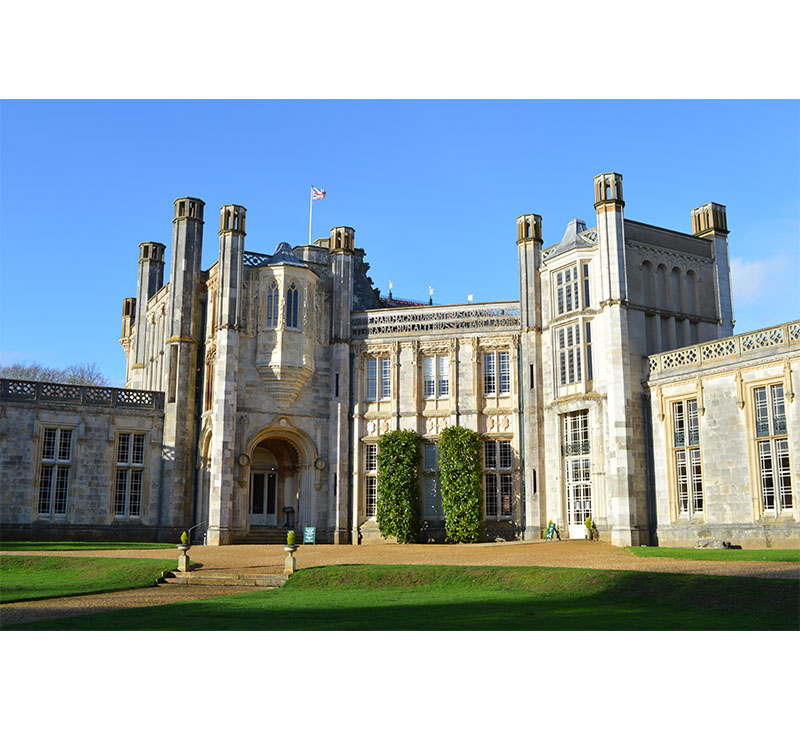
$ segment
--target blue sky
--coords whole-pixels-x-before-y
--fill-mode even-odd
[[[556,243],[573,216],[594,224],[592,176],[609,170],[623,173],[627,218],[690,232],[690,209],[711,200],[728,206],[736,331],[741,332],[800,317],[795,275],[800,268],[800,103],[788,101],[103,101],[4,101],[0,111],[0,362],[35,361],[54,367],[93,360],[118,385],[124,374],[124,356],[118,343],[122,297],[135,295],[139,243],[149,239],[171,244],[172,199],[188,194],[207,202],[203,262],[205,268],[218,258],[217,213],[222,204],[237,203],[248,208],[247,250],[271,253],[282,240],[295,245],[307,242],[309,185],[324,187],[329,196],[314,206],[314,237],[322,237],[335,224],[355,227],[357,245],[366,249],[371,276],[385,294],[392,279],[395,295],[425,300],[432,285],[436,302],[486,301],[518,299],[515,216],[533,212],[543,216],[545,246]]]

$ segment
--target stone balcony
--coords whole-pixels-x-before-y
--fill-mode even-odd
[[[645,378],[653,379],[684,374],[688,371],[709,367],[724,366],[738,361],[800,350],[800,319],[776,326],[697,344],[691,346],[659,353],[648,357]]]
[[[97,407],[107,407],[129,411],[134,410],[155,412],[164,410],[164,392],[79,385],[9,379],[0,379],[0,402],[29,403],[34,404],[51,403]]]

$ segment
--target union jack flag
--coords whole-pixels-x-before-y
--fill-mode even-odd
[[[312,196],[312,200],[320,200],[325,198],[326,193],[324,189],[319,189],[311,185]]]

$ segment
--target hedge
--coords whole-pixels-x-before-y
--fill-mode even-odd
[[[400,430],[387,432],[379,439],[377,459],[378,473],[377,484],[378,488],[376,517],[381,536],[385,538],[392,536],[402,543],[414,542],[418,538],[420,522],[420,505],[418,481],[420,456],[420,436],[413,430]]]
[[[470,543],[479,541],[481,537],[483,516],[482,461],[483,442],[476,432],[460,426],[454,426],[443,429],[439,444],[439,462],[442,497],[442,506],[445,517],[446,538],[449,542]]]

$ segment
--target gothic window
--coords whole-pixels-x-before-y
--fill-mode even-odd
[[[375,518],[377,509],[377,444],[365,444],[365,451],[365,516],[368,518]]]
[[[704,511],[704,502],[699,434],[699,422],[696,398],[673,403],[673,451],[679,515],[690,516]]]
[[[486,441],[484,445],[484,511],[486,520],[509,520],[512,516],[512,479],[513,453],[510,441]]]
[[[39,488],[38,511],[40,517],[66,515],[67,498],[70,478],[72,434],[72,429],[62,428],[44,428],[42,443]]]
[[[483,368],[484,390],[484,395],[502,395],[510,393],[510,363],[509,352],[505,351],[499,351],[497,352],[488,352],[483,354]]]
[[[287,291],[286,298],[286,326],[289,328],[298,328],[298,322],[299,293],[296,286],[293,282]]]
[[[582,263],[583,281],[583,292],[584,300],[583,304],[584,308],[589,307],[591,302],[590,291],[589,264],[587,263]]]
[[[424,519],[436,522],[440,522],[445,518],[442,510],[438,447],[436,442],[423,442],[423,515]]]
[[[425,356],[423,363],[423,389],[425,398],[443,397],[449,394],[449,355],[440,355],[438,356]]]
[[[756,449],[762,510],[776,515],[785,510],[792,510],[793,501],[784,395],[784,389],[782,384],[767,385],[753,389]]]
[[[560,328],[555,331],[559,381],[561,386],[582,381],[581,358],[581,327],[580,322]]]
[[[277,327],[278,323],[279,299],[279,292],[277,282],[272,281],[269,287],[267,297],[267,326],[272,328]]]
[[[390,398],[391,390],[391,381],[390,381],[391,369],[390,358],[380,357],[382,358],[371,358],[366,361],[366,380],[367,392],[366,397],[367,401],[386,400]]]
[[[141,433],[119,433],[117,441],[117,466],[115,480],[114,511],[115,517],[141,517],[145,435]]]

